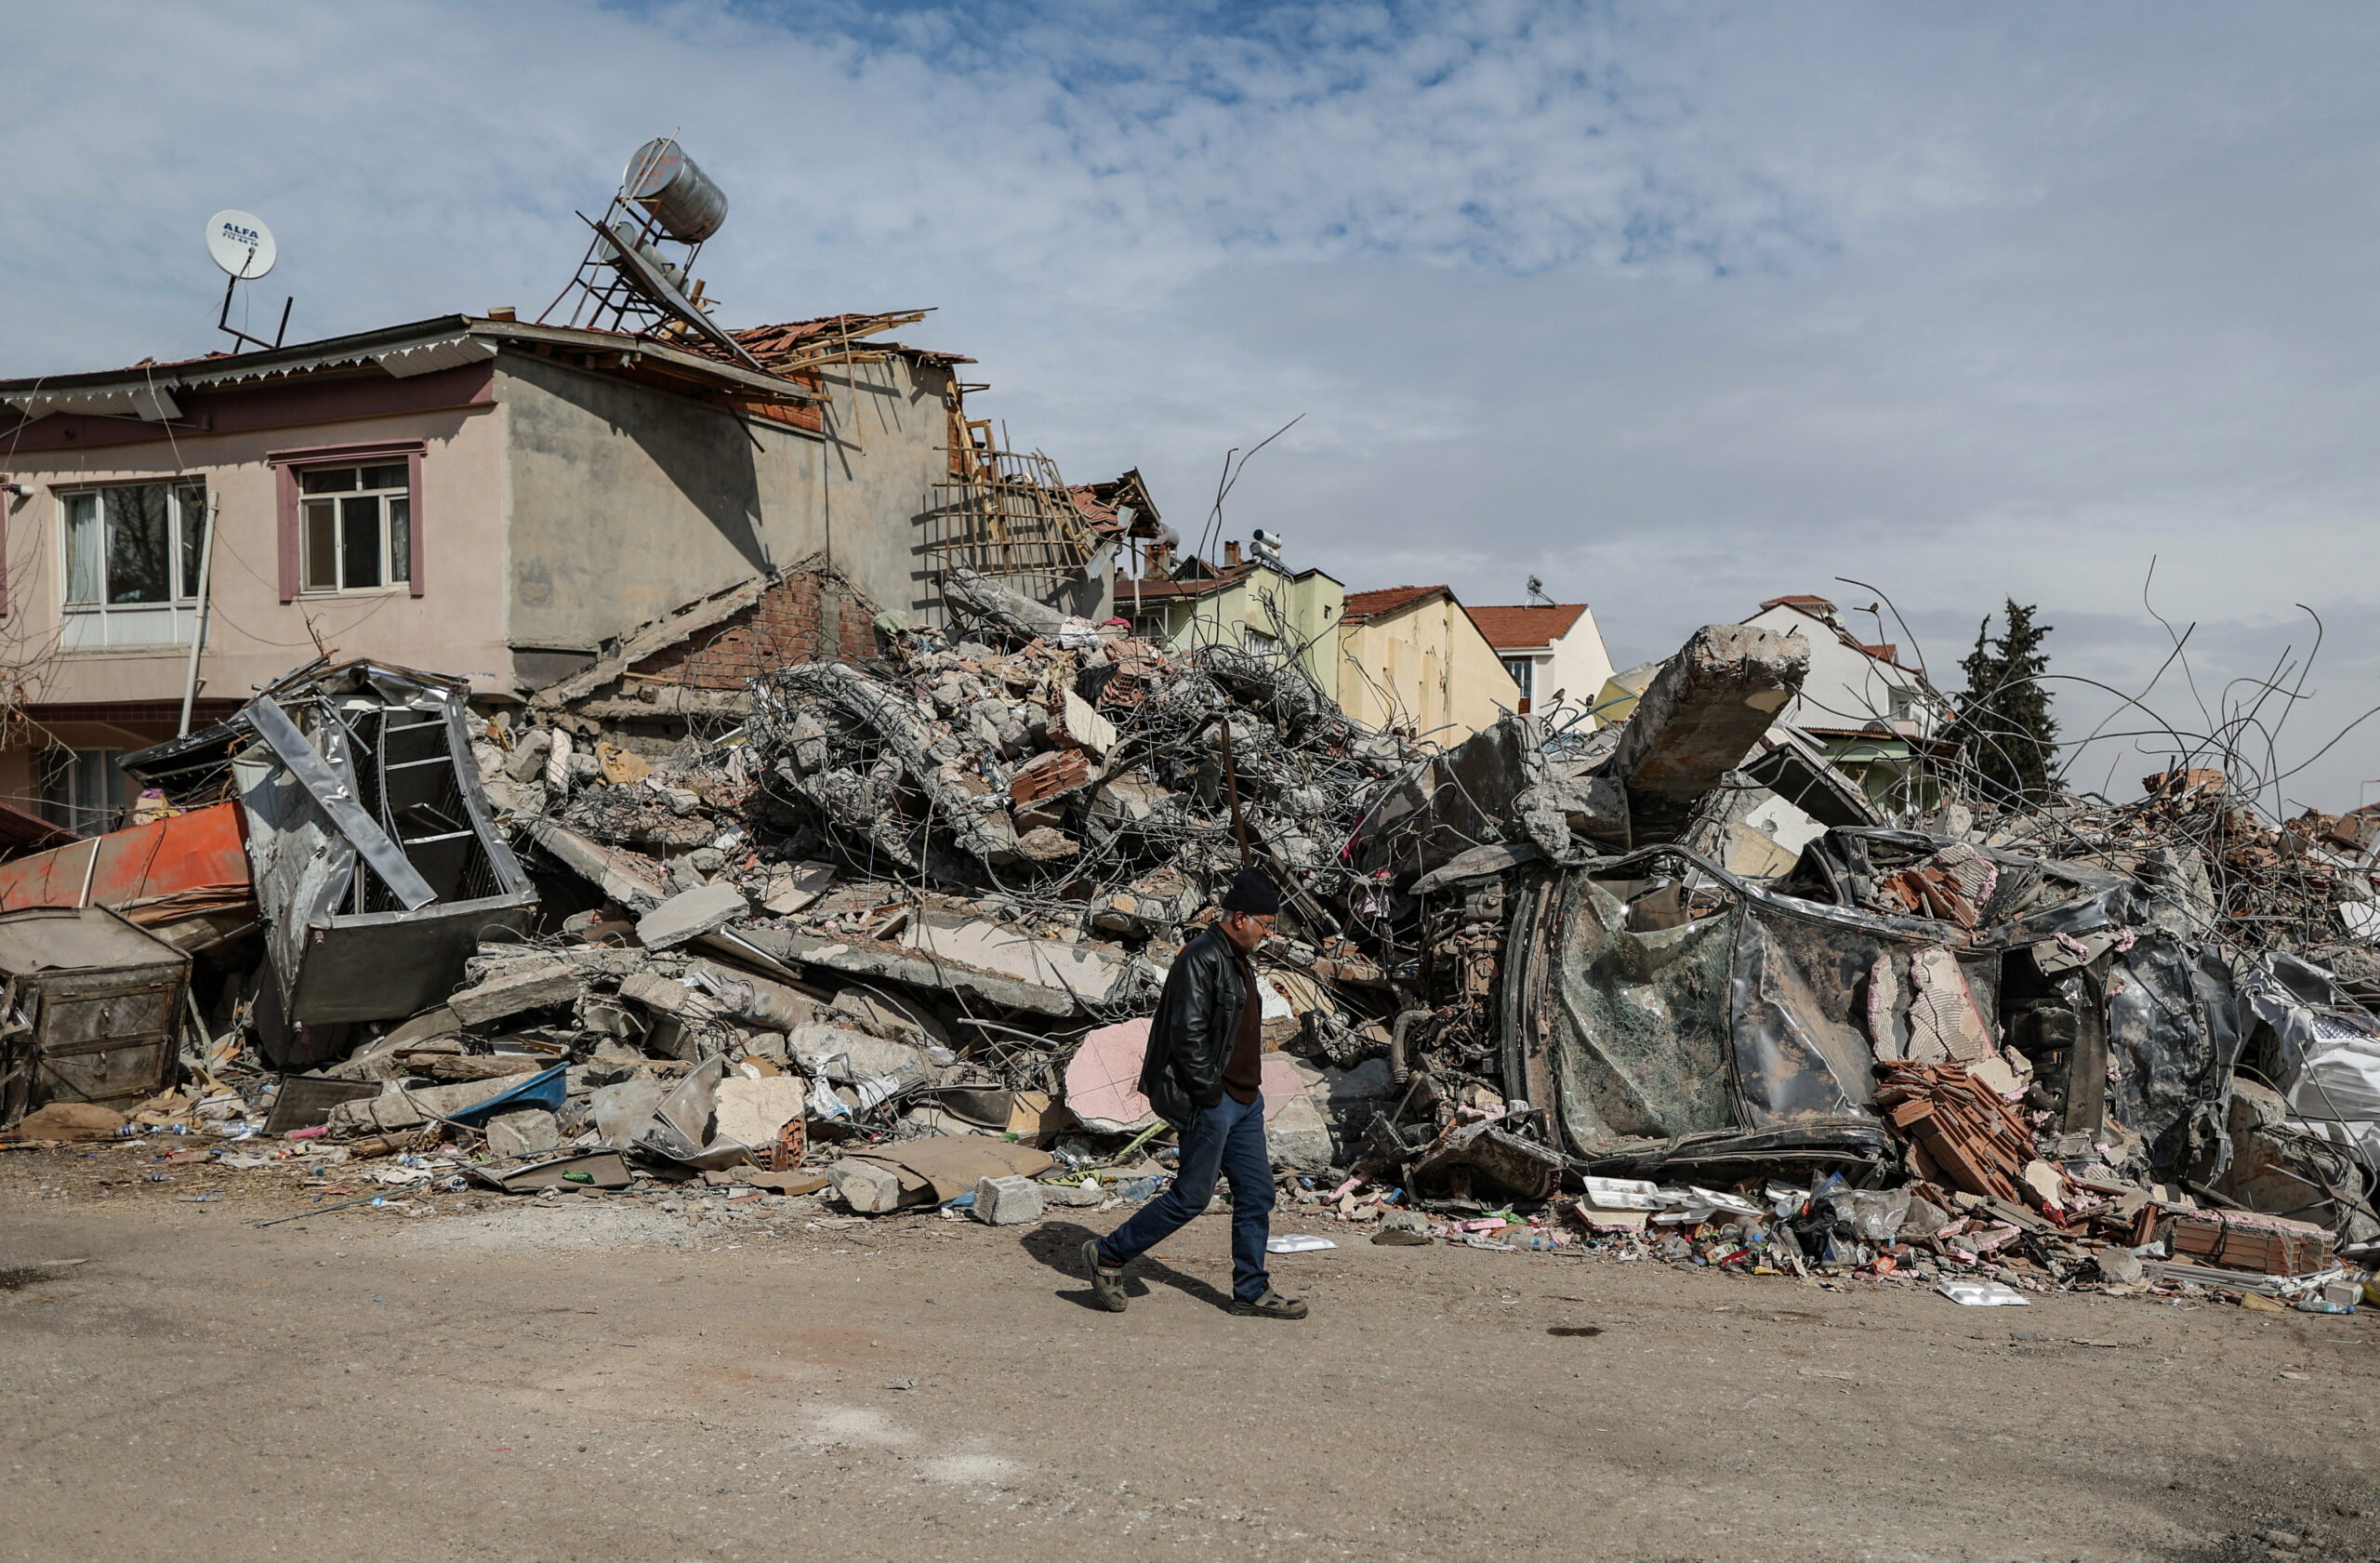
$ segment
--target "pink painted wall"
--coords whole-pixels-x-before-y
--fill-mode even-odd
[[[262,430],[192,432],[102,445],[19,449],[6,461],[9,477],[29,492],[6,501],[7,616],[0,620],[0,657],[26,670],[25,703],[179,699],[187,664],[187,646],[59,653],[63,599],[64,507],[55,489],[95,483],[203,479],[219,504],[211,597],[215,608],[201,671],[203,697],[238,700],[315,656],[312,629],[340,657],[366,656],[470,679],[482,692],[509,690],[505,546],[506,472],[499,407],[485,401],[476,405],[377,412]],[[418,531],[425,594],[414,598],[405,588],[280,602],[274,452],[312,446],[423,440]],[[485,372],[460,371],[450,400],[486,395]],[[345,410],[340,402],[288,402],[288,416]]]

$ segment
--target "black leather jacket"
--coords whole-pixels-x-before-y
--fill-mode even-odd
[[[1140,1087],[1160,1117],[1178,1130],[1186,1128],[1201,1106],[1221,1095],[1223,1078],[1248,1000],[1238,952],[1217,922],[1188,943],[1170,969],[1150,1030]]]

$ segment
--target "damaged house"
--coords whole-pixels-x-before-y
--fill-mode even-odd
[[[737,1186],[877,1215],[935,1209],[1000,1224],[1156,1193],[1165,1129],[1134,1084],[1165,974],[1243,866],[1263,865],[1284,903],[1256,965],[1269,1142],[1289,1197],[1388,1240],[1604,1251],[1750,1271],[2027,1288],[2221,1285],[2344,1310],[2380,1231],[2380,960],[2369,947],[2380,828],[2364,814],[2268,823],[2213,768],[2161,773],[2133,804],[2069,795],[1999,810],[1926,768],[1953,713],[1893,645],[1859,642],[1821,598],[1775,597],[1747,622],[1704,626],[1665,660],[1611,674],[1582,607],[1465,609],[1443,585],[1355,592],[1277,554],[1182,562],[1138,474],[1080,486],[967,417],[953,359],[881,340],[914,313],[727,332],[692,301],[641,334],[457,316],[301,346],[0,387],[17,422],[7,537],[12,627],[58,651],[36,668],[12,784],[86,829],[113,814],[117,765],[149,788],[129,828],[59,845],[58,826],[18,820],[0,893],[0,1119],[132,1143],[142,1129],[283,1142],[235,1165],[365,1163],[409,1204],[479,1183],[518,1193]],[[617,311],[619,275],[668,300],[682,272],[621,225],[647,171],[685,166],[666,140],[644,149],[581,270],[588,300]],[[669,230],[698,244],[718,209]]]
[[[1822,597],[1794,593],[1766,600],[1746,624],[1804,638],[1810,646],[1809,673],[1782,721],[1815,742],[1830,762],[1858,779],[1871,796],[1885,808],[1935,807],[1942,799],[1931,781],[1931,762],[1950,755],[1955,747],[1939,735],[1954,715],[1948,703],[1931,685],[1923,668],[1902,663],[1897,642],[1862,642],[1844,626],[1838,605]]]
[[[967,419],[956,357],[883,339],[919,315],[845,316],[727,333],[735,353],[703,339],[522,323],[509,309],[425,320],[286,347],[1,382],[7,620],[22,657],[23,721],[0,759],[0,795],[80,830],[108,828],[131,798],[120,756],[223,717],[290,669],[294,647],[452,671],[494,709],[564,686],[629,740],[681,735],[688,716],[731,705],[759,670],[816,655],[872,655],[879,612],[938,618],[941,569],[1001,507],[1042,503],[1055,477],[1001,470],[985,424]],[[1080,578],[1101,527],[1070,507],[1063,528],[1031,560],[1053,579]]]
[[[1175,563],[1163,544],[1145,550],[1139,575],[1119,575],[1114,585],[1115,613],[1128,619],[1137,636],[1167,651],[1185,653],[1208,646],[1226,646],[1258,656],[1291,657],[1313,685],[1334,703],[1340,698],[1341,676],[1339,647],[1347,595],[1342,582],[1317,567],[1292,572],[1272,552],[1244,558],[1240,542],[1225,541],[1219,567],[1195,556]]]

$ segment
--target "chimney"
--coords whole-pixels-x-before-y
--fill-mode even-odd
[[[514,322],[518,316],[515,306],[491,306],[488,311],[488,317],[491,321],[505,322]]]
[[[1241,547],[1237,540],[1228,540],[1223,546],[1225,568],[1234,567],[1242,564]]]

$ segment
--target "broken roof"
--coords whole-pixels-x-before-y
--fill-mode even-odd
[[[1165,580],[1135,580],[1128,572],[1118,571],[1116,589],[1119,596],[1135,590],[1143,602],[1189,599],[1225,589],[1248,578],[1260,569],[1293,580],[1322,572],[1311,568],[1294,576],[1257,560],[1217,567],[1206,565],[1203,561],[1192,560],[1180,568],[1187,571],[1193,564],[1205,574],[1183,575]]]
[[[1161,533],[1161,517],[1148,495],[1140,472],[1135,468],[1108,482],[1069,485],[1066,492],[1072,503],[1095,527],[1117,531],[1127,527],[1123,513],[1129,510],[1130,536],[1155,538]]]
[[[1585,603],[1564,604],[1532,604],[1466,607],[1467,613],[1489,644],[1500,651],[1542,648],[1567,634],[1588,609]]]
[[[734,330],[729,332],[762,366],[774,372],[817,361],[823,353],[835,357],[851,354],[891,354],[945,366],[977,362],[963,355],[910,347],[895,341],[866,340],[876,333],[920,321],[927,311],[914,310],[875,313],[845,313]],[[694,350],[725,361],[723,351],[705,343]]]
[[[126,416],[153,422],[179,417],[174,392],[218,389],[245,382],[375,364],[401,379],[491,359],[507,343],[532,349],[574,349],[632,355],[639,367],[706,386],[803,401],[816,400],[817,391],[786,377],[820,362],[870,355],[895,355],[945,366],[972,360],[862,338],[922,317],[921,311],[888,314],[842,314],[731,332],[766,372],[756,373],[715,345],[577,326],[555,326],[467,315],[446,315],[273,349],[206,355],[170,363],[146,362],[114,369],[0,380],[0,401],[31,420],[54,413]]]

